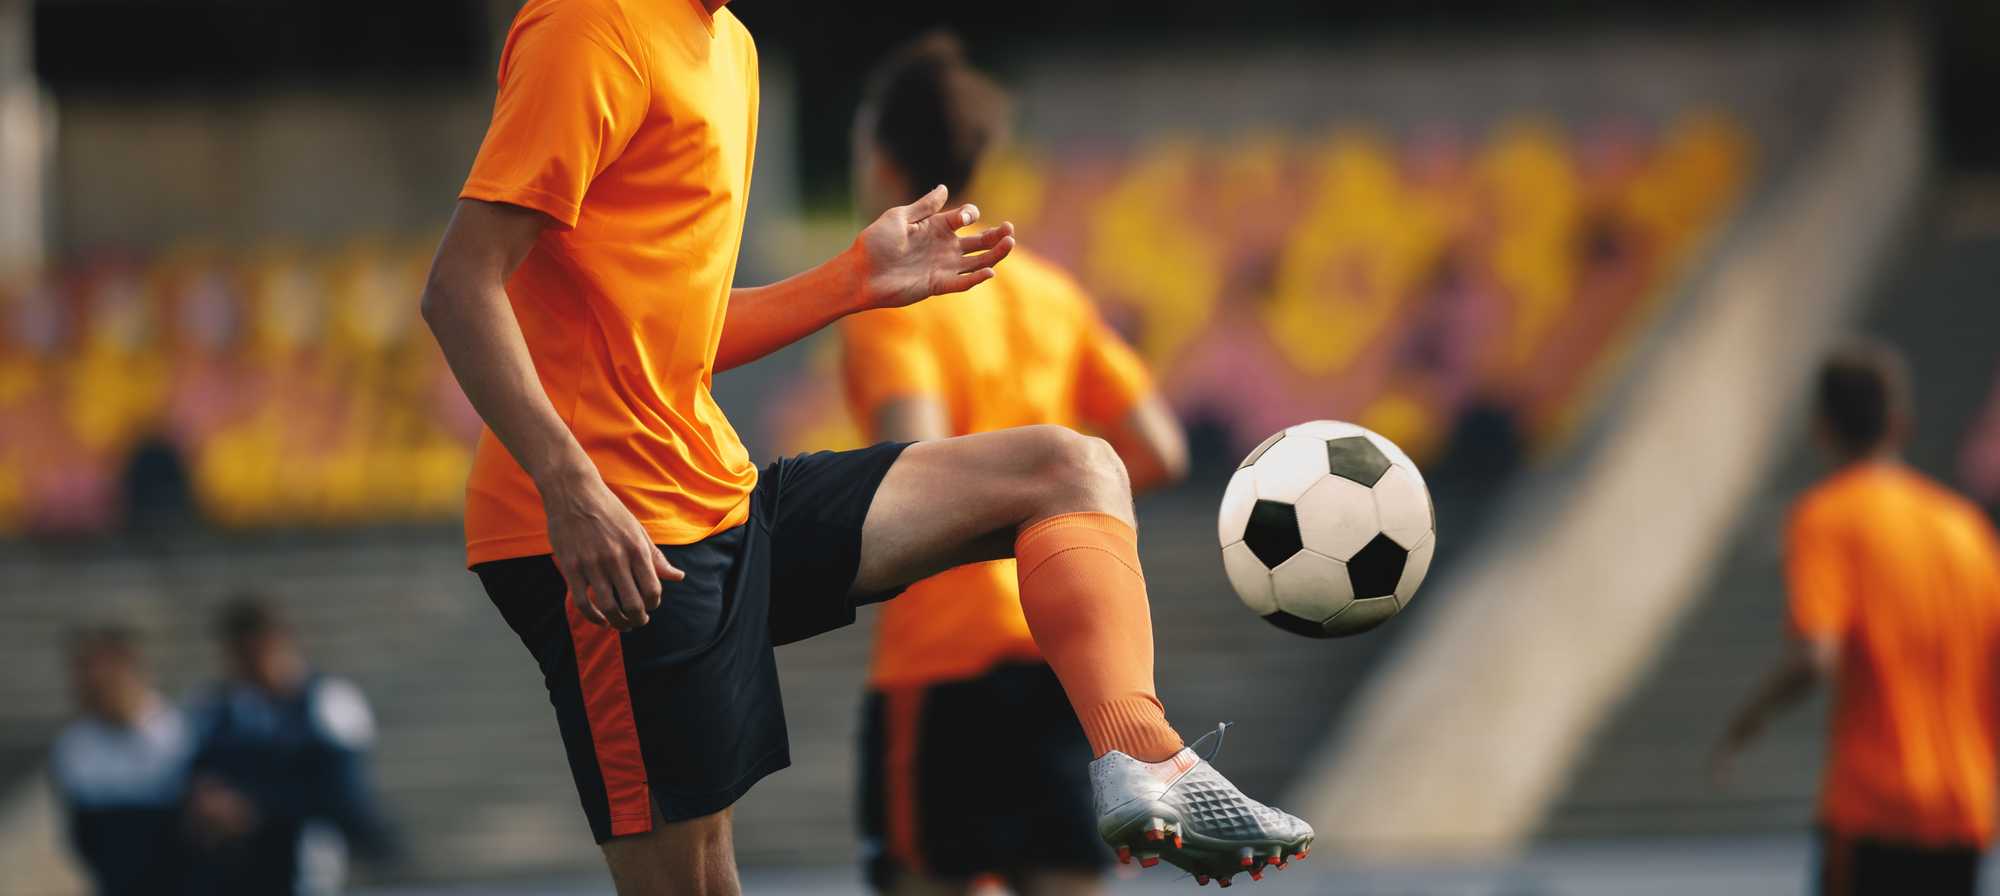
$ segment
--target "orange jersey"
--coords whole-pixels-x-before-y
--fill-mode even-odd
[[[1062,271],[1024,250],[1015,250],[999,276],[964,293],[933,298],[906,308],[865,312],[843,320],[844,378],[850,409],[865,430],[872,430],[876,414],[887,402],[910,397],[934,398],[946,408],[953,436],[1044,422],[1083,428],[1102,427],[1118,421],[1152,391],[1149,378],[1135,353],[1105,324],[1081,289]],[[915,685],[976,676],[1003,659],[1039,657],[1021,610],[1013,560],[963,566],[918,583],[882,607],[869,681],[875,687]]]
[[[1989,522],[1977,507],[1899,464],[1868,463],[1846,470],[1813,489],[1798,503],[1788,533],[1787,560],[1791,626],[1803,637],[1837,637],[1841,643],[1830,756],[1823,783],[1820,820],[1838,833],[1937,845],[1986,844],[1995,827],[1996,673],[2000,673],[2000,550]]]
[[[493,119],[460,196],[533,208],[553,219],[506,286],[543,388],[606,482],[658,544],[685,544],[738,524],[745,518],[756,473],[741,442],[710,394],[712,371],[736,263],[751,173],[758,95],[757,57],[749,33],[726,9],[711,15],[698,0],[531,0],[515,18],[503,49]],[[549,552],[545,513],[531,479],[488,431],[480,438],[468,486],[466,522],[469,563]]]

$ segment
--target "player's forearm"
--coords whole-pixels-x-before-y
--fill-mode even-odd
[[[1731,722],[1729,739],[1740,744],[1752,738],[1772,719],[1800,701],[1811,692],[1819,677],[1813,661],[1805,651],[1796,647],[1787,652],[1761,682],[1759,688],[1744,704]]]
[[[461,388],[486,425],[546,495],[565,481],[595,471],[586,454],[555,410],[536,375],[528,348],[502,285],[434,276],[427,286],[422,303],[422,313]]]
[[[1189,460],[1184,432],[1171,410],[1157,395],[1146,399],[1129,411],[1124,419],[1106,429],[1103,435],[1125,463],[1131,488],[1135,494],[1171,485],[1187,476]]]
[[[863,287],[862,264],[851,249],[820,265],[772,285],[732,289],[714,368],[721,372],[754,361],[822,329],[845,315],[867,308]]]
[[[912,442],[946,438],[950,436],[949,415],[941,401],[927,396],[910,396],[885,402],[869,422],[871,439],[878,441]]]

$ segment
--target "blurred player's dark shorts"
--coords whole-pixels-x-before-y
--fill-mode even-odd
[[[698,818],[729,807],[763,777],[788,765],[791,758],[772,648],[850,624],[859,605],[889,598],[897,592],[862,595],[849,593],[859,565],[863,521],[877,488],[905,444],[884,444],[854,451],[807,454],[778,461],[762,470],[745,524],[689,546],[661,546],[669,561],[687,575],[681,582],[666,582],[660,607],[646,626],[623,634],[585,622],[567,600],[565,582],[548,555],[487,562],[474,567],[488,594],[541,667],[583,807],[597,842],[652,829],[654,807],[666,822]]]
[[[1110,857],[1096,830],[1088,773],[1092,753],[1056,675],[1042,662],[1001,664],[978,678],[916,687],[871,690],[864,700],[860,783],[867,872],[877,890],[891,890],[897,876],[912,869],[937,878],[963,880],[986,874],[1012,875],[1040,871],[1098,871]]]
[[[1824,896],[1884,896],[1910,894],[1929,896],[1973,896],[1977,893],[1982,850],[1974,846],[1930,846],[1861,837],[1851,837],[1823,829],[1820,834],[1820,866],[1818,892]]]

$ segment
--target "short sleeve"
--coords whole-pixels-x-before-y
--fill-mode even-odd
[[[322,736],[341,748],[353,751],[365,750],[373,744],[376,729],[373,714],[365,697],[357,687],[346,681],[338,679],[326,679],[317,687],[312,703],[313,722]]]
[[[882,406],[893,400],[914,397],[942,397],[945,388],[942,367],[915,314],[906,309],[881,309],[848,316],[840,325],[843,377],[849,408],[859,427],[873,438],[874,421]]]
[[[645,70],[624,35],[620,14],[591,0],[551,0],[526,8],[516,21],[503,48],[498,90],[491,123],[460,197],[523,206],[544,212],[566,228],[575,227],[589,184],[620,155],[646,113],[649,101]]]
[[[1077,381],[1077,404],[1086,423],[1102,428],[1116,424],[1153,391],[1152,381],[1143,362],[1129,344],[1104,321],[1087,299],[1082,299],[1084,329]]]
[[[1808,638],[1842,635],[1849,629],[1852,621],[1854,583],[1846,547],[1834,521],[1828,517],[1825,506],[1808,502],[1795,511],[1788,527],[1785,564],[1789,603],[1789,620],[1793,633]]]

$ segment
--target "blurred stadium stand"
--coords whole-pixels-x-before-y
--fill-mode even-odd
[[[1397,440],[1422,461],[1437,458],[1461,421],[1499,415],[1526,447],[1545,447],[1568,429],[1606,364],[1643,324],[1688,254],[1734,204],[1751,164],[1750,138],[1726,117],[1696,110],[1663,122],[1500,120],[1488,132],[1442,123],[1401,141],[1363,125],[1323,138],[1270,134],[1215,141],[1147,140],[1130,147],[1034,147],[1003,160],[974,195],[1014,218],[1048,255],[1069,266],[1131,332],[1182,411],[1241,451],[1289,422],[1320,417],[1358,420]],[[71,535],[115,531],[127,522],[187,512],[229,528],[447,520],[455,513],[477,423],[414,313],[431,239],[420,235],[358,242],[329,253],[272,245],[241,254],[191,247],[148,258],[91,258],[0,283],[0,426],[22,435],[0,444],[0,532]],[[832,381],[814,364],[779,395],[779,452],[855,443]],[[1160,220],[1202,222],[1162,230]]]

